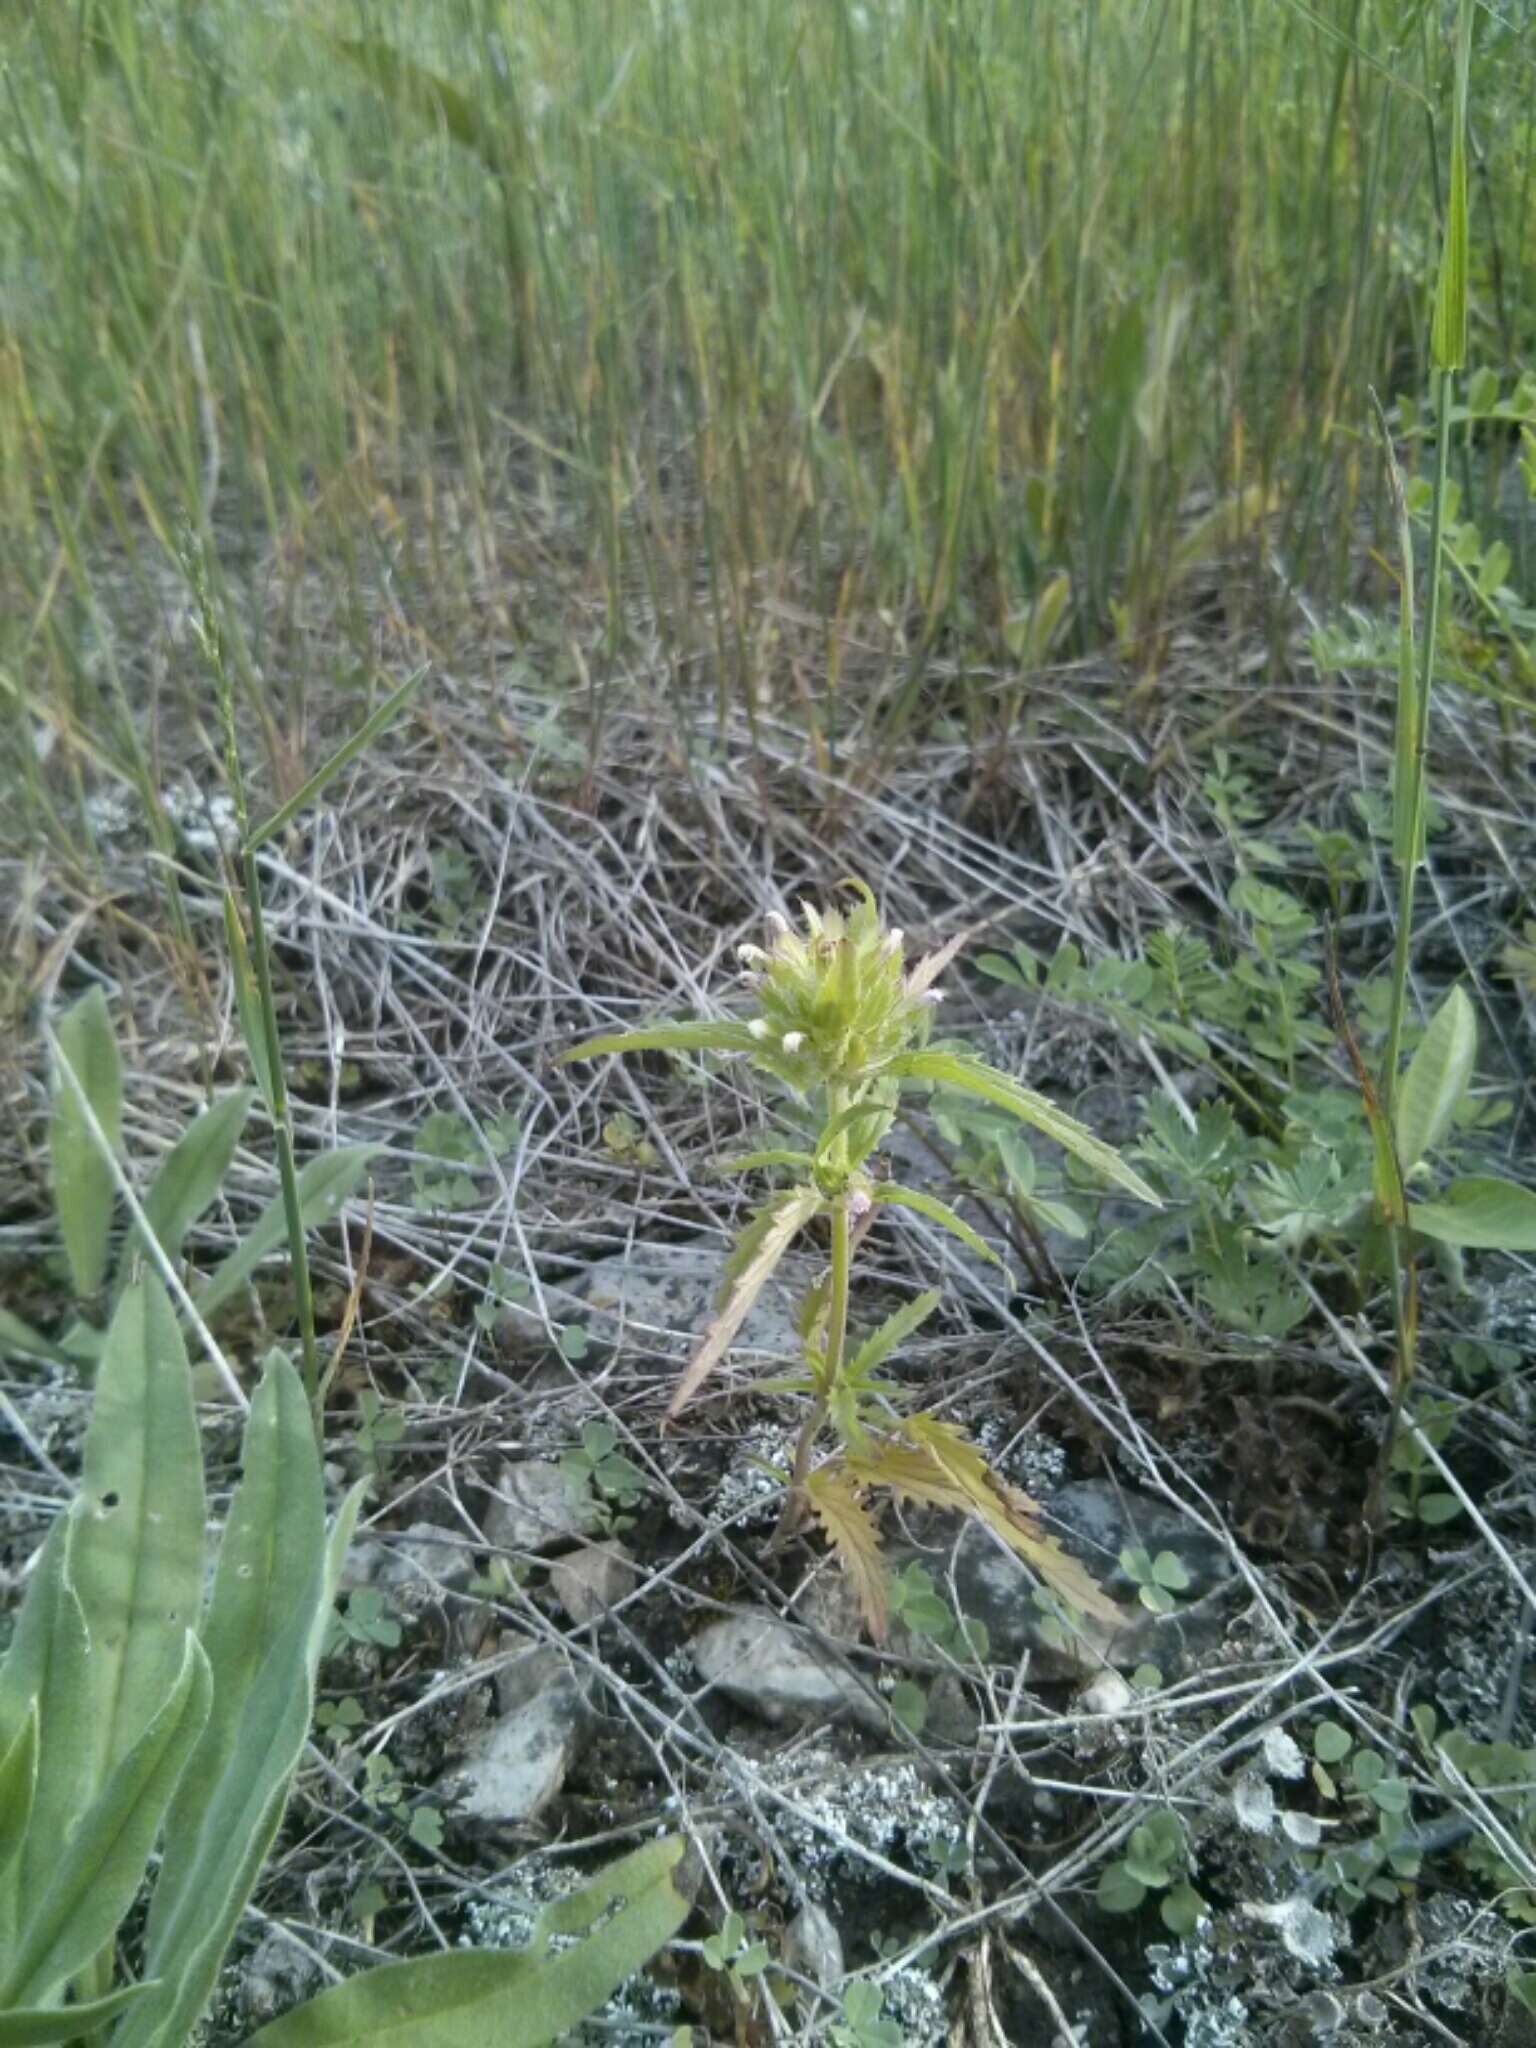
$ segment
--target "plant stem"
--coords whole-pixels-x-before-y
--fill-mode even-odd
[[[769,1548],[778,1548],[795,1533],[804,1512],[804,1489],[817,1439],[826,1420],[842,1369],[846,1347],[851,1235],[847,1194],[835,1201],[831,1214],[831,1277],[826,1350],[818,1392],[797,1440],[788,1497]]]

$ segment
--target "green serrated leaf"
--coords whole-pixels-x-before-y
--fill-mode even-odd
[[[109,1236],[116,1191],[112,1169],[86,1119],[86,1106],[114,1154],[121,1149],[122,1083],[119,1053],[104,993],[98,985],[60,1017],[56,1030],[50,1146],[55,1202],[76,1294],[92,1296],[105,1277]]]
[[[876,1203],[900,1207],[919,1214],[954,1235],[976,1255],[1001,1268],[1002,1262],[996,1252],[946,1203],[923,1190],[916,1190],[894,1182],[884,1182],[874,1187],[873,1194]]]
[[[942,1298],[941,1290],[931,1289],[916,1297],[883,1321],[858,1347],[846,1368],[847,1378],[863,1382],[935,1312]]]
[[[557,1057],[557,1064],[615,1054],[650,1050],[687,1051],[752,1052],[760,1047],[744,1023],[700,1019],[658,1024],[602,1034],[563,1051]]]
[[[901,1055],[891,1063],[891,1072],[899,1077],[960,1089],[1001,1107],[1040,1131],[1099,1174],[1156,1209],[1162,1206],[1160,1198],[1121,1158],[1117,1152],[1093,1135],[1086,1127],[1044,1097],[970,1055],[930,1048]]]

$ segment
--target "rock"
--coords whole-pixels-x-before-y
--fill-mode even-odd
[[[1117,1670],[1108,1668],[1100,1671],[1079,1693],[1076,1703],[1078,1710],[1085,1714],[1113,1716],[1123,1715],[1133,1704],[1135,1696],[1130,1686]]]
[[[632,1556],[621,1544],[610,1542],[585,1546],[554,1563],[550,1572],[550,1588],[570,1619],[579,1626],[597,1620],[637,1586],[639,1575]]]
[[[646,1246],[599,1261],[572,1285],[587,1308],[589,1338],[611,1352],[623,1341],[681,1364],[713,1314],[727,1248],[722,1241]],[[777,1360],[800,1358],[801,1348],[795,1320],[799,1299],[817,1271],[814,1261],[790,1255],[772,1277],[747,1316],[732,1348],[733,1354],[765,1354]]]
[[[1174,1551],[1189,1573],[1192,1583],[1180,1602],[1192,1603],[1232,1576],[1233,1566],[1223,1544],[1194,1526],[1166,1502],[1101,1480],[1065,1484],[1052,1495],[1049,1504],[1049,1528],[1082,1560],[1114,1598],[1136,1600],[1136,1584],[1118,1565],[1121,1550],[1141,1546],[1154,1555],[1163,1550]]]
[[[934,1516],[929,1527],[948,1541],[941,1553],[896,1552],[891,1560],[896,1569],[914,1559],[924,1564],[948,1599],[948,1578],[951,1573],[960,1614],[986,1624],[993,1661],[1007,1662],[1029,1654],[1031,1677],[1046,1680],[1092,1676],[1108,1666],[1127,1671],[1149,1662],[1166,1676],[1195,1663],[1219,1641],[1224,1630],[1231,1568],[1223,1550],[1160,1503],[1094,1481],[1062,1487],[1050,1500],[1047,1527],[1086,1564],[1117,1604],[1122,1618],[1117,1626],[1087,1616],[1079,1634],[1056,1641],[1054,1625],[1033,1598],[1039,1581],[1022,1560],[977,1523]],[[1139,1544],[1153,1552],[1175,1549],[1191,1575],[1191,1590],[1166,1617],[1152,1614],[1137,1602],[1135,1584],[1118,1564],[1119,1550]]]
[[[321,1973],[313,1958],[280,1927],[271,1927],[241,1968],[238,1997],[245,2020],[253,2026],[261,2025],[302,2002],[317,1986]]]
[[[535,1820],[559,1791],[579,1749],[587,1717],[581,1691],[564,1660],[553,1651],[533,1650],[497,1674],[498,1718],[477,1736],[463,1759],[441,1782],[463,1816],[494,1824],[512,1825]]]
[[[823,1908],[808,1899],[785,1928],[782,1945],[782,1954],[785,1965],[822,1989],[832,1989],[840,1984],[845,1973],[845,1959],[842,1941],[835,1926]]]
[[[418,1521],[402,1532],[382,1532],[353,1545],[342,1581],[345,1586],[372,1585],[381,1589],[428,1594],[465,1586],[474,1573],[474,1553],[468,1538],[429,1522]]]
[[[766,1612],[752,1610],[735,1613],[703,1630],[690,1645],[694,1662],[704,1681],[769,1721],[846,1719],[883,1731],[887,1717],[880,1703],[810,1642]]]
[[[482,1524],[489,1546],[511,1552],[538,1553],[577,1541],[595,1531],[602,1523],[598,1507],[586,1492],[569,1480],[558,1464],[541,1459],[501,1466],[490,1503],[483,1514]]]

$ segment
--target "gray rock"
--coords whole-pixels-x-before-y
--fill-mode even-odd
[[[550,1569],[550,1588],[570,1619],[579,1626],[597,1619],[629,1594],[638,1583],[638,1573],[632,1555],[619,1543],[590,1544],[558,1560]]]
[[[259,2026],[302,2002],[317,1987],[321,1972],[312,1957],[280,1927],[273,1927],[267,1932],[240,1971],[238,1998],[245,2021]]]
[[[835,1926],[823,1908],[808,1899],[785,1928],[782,1949],[784,1964],[824,1990],[839,1986],[845,1973],[845,1959],[842,1941]]]
[[[347,1586],[372,1585],[384,1590],[428,1594],[466,1585],[473,1574],[474,1556],[469,1540],[430,1522],[418,1521],[402,1532],[378,1534],[352,1545],[342,1583]]]
[[[733,1614],[703,1630],[690,1645],[694,1662],[704,1682],[771,1722],[844,1719],[883,1731],[887,1716],[877,1700],[811,1642],[764,1611],[750,1610]]]
[[[491,1824],[512,1825],[535,1820],[559,1791],[578,1751],[585,1731],[586,1713],[581,1691],[563,1659],[552,1651],[534,1650],[497,1674],[498,1718],[478,1734],[465,1756],[441,1783],[461,1814]]]
[[[500,1550],[535,1554],[582,1539],[600,1527],[601,1517],[596,1504],[584,1490],[570,1482],[558,1464],[543,1459],[503,1464],[481,1522],[489,1545]]]
[[[1063,1485],[1050,1497],[1047,1525],[1089,1568],[1108,1592],[1117,1599],[1136,1599],[1136,1583],[1119,1567],[1119,1554],[1124,1548],[1142,1546],[1154,1555],[1163,1550],[1174,1551],[1191,1575],[1191,1587],[1180,1599],[1192,1603],[1233,1576],[1233,1565],[1223,1545],[1190,1523],[1165,1501],[1097,1479]]]
[[[1128,1671],[1144,1663],[1154,1664],[1166,1675],[1191,1667],[1219,1641],[1225,1626],[1231,1565],[1220,1547],[1188,1526],[1164,1504],[1095,1481],[1061,1487],[1050,1501],[1047,1529],[1086,1564],[1121,1611],[1117,1625],[1087,1617],[1078,1636],[1053,1641],[1054,1628],[1033,1597],[1039,1581],[1022,1560],[975,1522],[957,1524],[952,1517],[933,1517],[932,1533],[948,1539],[940,1553],[899,1552],[892,1559],[897,1568],[916,1557],[931,1572],[942,1595],[955,1600],[962,1615],[987,1625],[993,1661],[1007,1662],[1029,1654],[1031,1677],[1047,1680],[1091,1676],[1107,1666]],[[1119,1550],[1141,1543],[1152,1552],[1175,1550],[1190,1572],[1191,1588],[1168,1616],[1153,1615],[1137,1602],[1135,1584],[1118,1564]]]
[[[586,1306],[591,1341],[612,1352],[622,1342],[681,1363],[713,1315],[727,1247],[720,1239],[705,1242],[646,1246],[599,1261],[574,1283],[574,1290]],[[798,1359],[801,1347],[794,1319],[800,1298],[818,1270],[816,1261],[791,1255],[780,1266],[747,1316],[732,1353]]]

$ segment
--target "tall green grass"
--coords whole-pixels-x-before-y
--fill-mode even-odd
[[[369,652],[368,588],[386,552],[400,597],[441,617],[475,602],[470,562],[521,537],[491,520],[503,468],[514,463],[527,531],[557,515],[580,582],[604,596],[612,656],[639,597],[681,654],[706,653],[723,689],[756,701],[768,670],[764,600],[882,624],[907,661],[880,719],[896,738],[923,694],[926,655],[942,642],[1024,664],[1112,640],[1146,672],[1207,567],[1263,529],[1293,578],[1337,599],[1350,563],[1344,537],[1380,471],[1369,450],[1368,392],[1420,388],[1447,152],[1436,124],[1452,59],[1441,6],[1429,0],[904,0],[266,0],[88,0],[7,15],[0,232],[9,313],[0,358],[0,535],[7,591],[0,696],[22,759],[42,719],[83,765],[96,753],[148,788],[128,623],[152,605],[179,520],[204,517],[228,560],[282,541],[288,571],[321,562],[344,596],[338,627]],[[1477,360],[1511,368],[1536,341],[1536,291],[1525,247],[1536,166],[1536,18],[1481,15],[1474,50]],[[306,676],[260,640],[267,619],[230,650],[277,769],[306,719]]]

